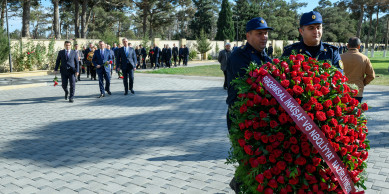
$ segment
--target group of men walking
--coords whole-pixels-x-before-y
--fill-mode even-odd
[[[54,73],[57,74],[58,69],[60,69],[62,84],[62,86],[65,92],[65,100],[69,100],[70,103],[74,102],[75,84],[76,82],[81,80],[80,73],[86,70],[87,78],[90,76],[91,80],[97,80],[98,77],[100,93],[99,98],[105,97],[107,92],[108,95],[112,95],[110,88],[111,79],[114,68],[119,76],[122,75],[124,88],[124,95],[128,95],[128,91],[135,95],[133,88],[134,82],[134,73],[137,68],[141,68],[146,69],[146,61],[147,55],[150,58],[151,68],[155,68],[166,67],[170,68],[172,65],[171,59],[176,67],[178,58],[178,67],[182,61],[184,66],[187,66],[189,55],[189,49],[184,44],[178,49],[174,43],[171,49],[167,43],[162,50],[155,44],[150,49],[148,55],[146,50],[141,44],[134,49],[125,37],[119,46],[119,48],[115,42],[112,49],[103,41],[99,41],[98,48],[97,48],[90,42],[89,47],[81,51],[76,43],[74,46],[74,50],[71,50],[72,46],[70,41],[65,41],[64,45],[65,49],[58,52]],[[70,84],[70,92],[68,89],[68,84]]]

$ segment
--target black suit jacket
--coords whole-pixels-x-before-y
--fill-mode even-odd
[[[137,57],[134,49],[130,47],[128,47],[129,49],[129,54],[127,58],[124,48],[125,47],[120,47],[122,48],[118,49],[118,55],[116,60],[116,64],[120,66],[120,68],[124,70],[128,69],[132,69],[136,68],[137,62]]]
[[[173,47],[172,52],[173,56],[177,56],[178,54],[178,47]]]
[[[79,72],[79,63],[77,51],[71,50],[67,57],[65,53],[65,49],[60,51],[59,52],[56,60],[56,64],[54,70],[57,71],[60,66],[60,72],[63,73],[72,73]]]

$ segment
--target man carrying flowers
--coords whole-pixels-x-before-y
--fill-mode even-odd
[[[245,68],[248,68],[251,61],[257,61],[257,65],[261,65],[261,61],[266,62],[271,62],[271,59],[267,55],[265,51],[266,45],[268,38],[268,30],[274,30],[270,27],[268,27],[266,21],[262,17],[258,17],[250,20],[246,25],[246,37],[247,41],[246,45],[239,48],[234,51],[231,55],[227,62],[227,72],[228,92],[228,96],[226,101],[230,108],[237,99],[238,95],[238,91],[234,87],[230,87],[231,81],[239,77],[244,76],[246,72]],[[237,193],[239,193],[239,183],[234,178],[230,184],[231,188]],[[229,118],[229,113],[227,113],[227,123],[228,129],[230,132],[231,122],[231,118]]]

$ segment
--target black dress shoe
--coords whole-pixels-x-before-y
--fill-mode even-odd
[[[128,95],[128,92],[125,92],[124,95]]]
[[[68,93],[69,92],[65,91],[65,100],[68,100]]]
[[[97,98],[102,98],[106,95],[102,94]]]
[[[69,99],[69,103],[73,103],[75,101],[72,99],[73,98]]]
[[[132,94],[135,94],[134,90],[130,90]]]
[[[110,95],[112,95],[112,93],[110,91],[106,92]]]

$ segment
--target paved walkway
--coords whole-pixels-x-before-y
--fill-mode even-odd
[[[98,100],[99,91],[97,81],[82,81],[77,83],[75,102],[71,104],[64,100],[62,87],[46,86],[0,91],[0,178],[0,193],[145,193],[233,193],[228,185],[233,173],[233,167],[225,164],[229,149],[225,119],[226,107],[225,102],[226,92],[222,88],[223,78],[174,76],[175,75],[136,74],[135,87],[136,95],[123,96],[122,80],[113,79],[111,87],[113,95]],[[389,193],[389,119],[388,115],[389,105],[389,87],[377,86],[370,86],[366,88],[365,100],[370,102],[369,114],[370,119],[368,123],[372,148],[369,154],[367,193]],[[44,76],[44,79],[52,80],[52,76]]]

